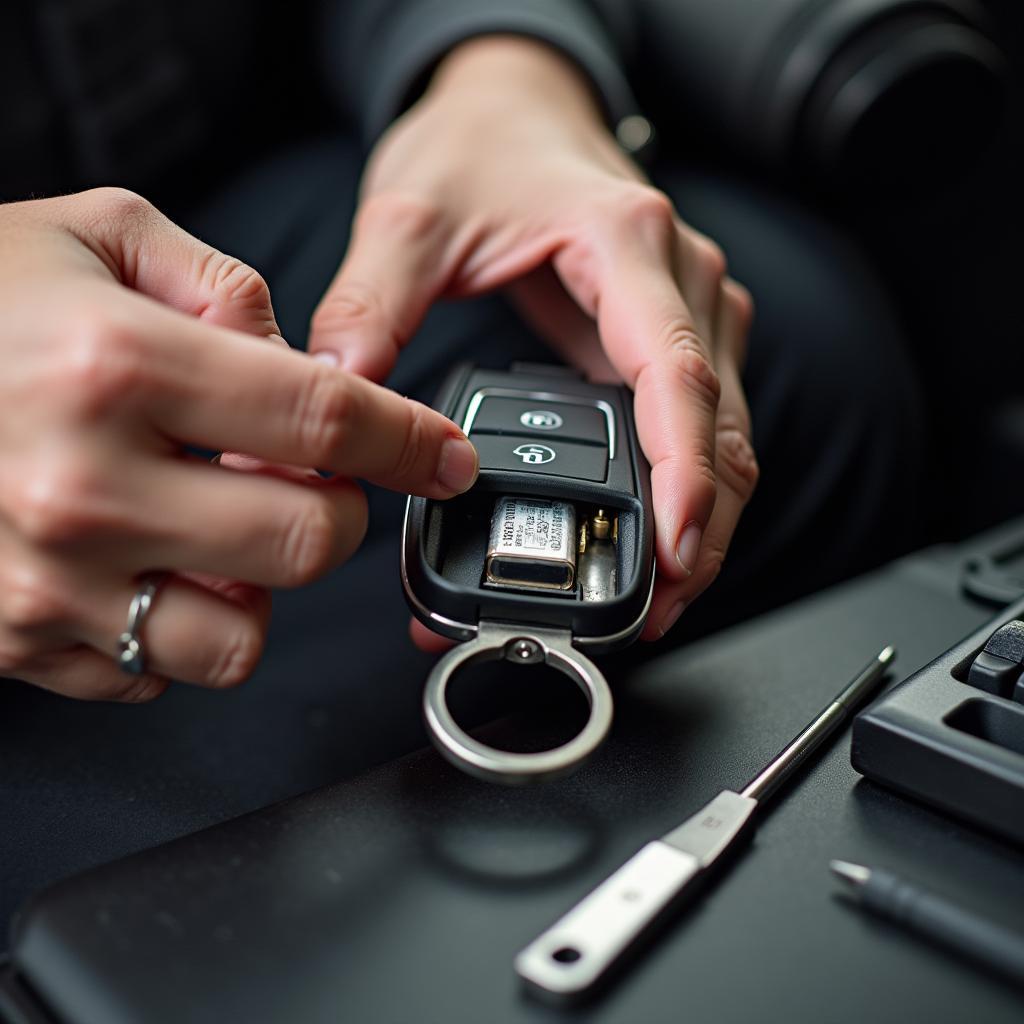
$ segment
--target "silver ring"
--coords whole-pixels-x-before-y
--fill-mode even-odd
[[[118,664],[123,671],[131,675],[142,675],[146,670],[146,660],[140,636],[140,631],[147,616],[151,609],[156,594],[166,574],[162,573],[153,573],[144,578],[130,603],[125,631],[118,637]]]
[[[478,778],[515,785],[563,776],[578,768],[596,749],[607,735],[612,720],[613,702],[609,686],[598,668],[572,645],[569,632],[529,627],[525,628],[481,622],[477,638],[453,648],[435,666],[427,680],[424,696],[424,715],[429,734],[440,753],[457,767]],[[471,663],[502,659],[525,665],[544,662],[573,679],[584,693],[590,706],[590,716],[582,730],[565,745],[535,753],[516,753],[493,748],[474,739],[456,723],[448,707],[446,696],[447,687],[458,670]]]

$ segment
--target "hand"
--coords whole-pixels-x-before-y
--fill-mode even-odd
[[[144,700],[162,693],[168,676],[212,687],[237,684],[252,671],[262,648],[269,610],[268,586],[299,586],[345,560],[360,543],[366,524],[365,497],[350,477],[365,477],[390,487],[444,499],[470,486],[476,474],[476,454],[459,430],[434,411],[288,348],[280,339],[266,286],[254,270],[190,237],[136,195],[112,188],[74,196],[0,206],[0,671],[76,697]],[[141,573],[169,570],[142,632],[151,674],[129,678],[111,660]],[[261,467],[263,472],[240,472],[187,455],[185,445],[252,453],[237,468]],[[299,466],[313,466],[339,474],[328,480]],[[252,335],[278,341],[255,345]]]
[[[507,287],[525,317],[565,359],[597,379],[624,381],[633,389],[639,440],[652,466],[659,578],[644,637],[659,638],[714,579],[757,479],[749,416],[739,376],[753,307],[748,292],[727,276],[724,255],[715,244],[683,223],[666,196],[652,188],[607,132],[584,82],[569,63],[542,44],[519,39],[485,38],[462,45],[443,62],[425,96],[383,137],[369,163],[349,253],[314,317],[310,349],[336,351],[346,368],[380,381],[434,300]],[[415,627],[417,641],[427,644],[426,630]]]

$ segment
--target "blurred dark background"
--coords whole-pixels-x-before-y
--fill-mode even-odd
[[[735,99],[732,107],[705,84],[723,63],[715,49],[733,31],[742,36],[735,14],[748,9],[742,0],[726,0],[734,21],[724,19],[717,35],[707,34],[712,53],[679,65],[692,100],[666,93],[663,80],[642,77],[644,67],[663,67],[658,61],[641,62],[638,86],[643,104],[661,130],[659,145],[680,160],[701,159],[718,166],[738,167],[822,213],[865,250],[894,304],[925,388],[931,441],[920,542],[964,536],[1024,511],[1024,336],[1018,304],[1024,212],[1024,7],[1015,0],[952,4],[942,19],[964,12],[978,36],[957,39],[927,25],[937,50],[948,43],[954,57],[938,55],[901,81],[880,86],[881,102],[843,137],[847,147],[827,150],[811,101],[798,113],[813,125],[804,138],[771,147],[765,137],[782,134],[767,102],[758,119]],[[912,35],[939,4],[903,4],[909,12],[894,34]],[[828,10],[828,1],[805,3],[805,26]],[[653,53],[665,49],[665,35],[641,43]],[[852,75],[851,62],[864,57],[854,52],[839,73]],[[751,37],[768,26],[766,22],[746,30]],[[797,7],[782,0],[761,7]],[[901,47],[890,37],[878,49]],[[882,8],[868,1],[848,8]]]

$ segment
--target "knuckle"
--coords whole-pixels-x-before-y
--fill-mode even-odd
[[[720,426],[716,440],[717,468],[720,477],[740,498],[744,504],[750,500],[758,483],[760,471],[754,450],[748,438],[749,431],[739,425],[727,423]]]
[[[0,636],[0,674],[16,676],[29,667],[36,653],[34,647],[23,638],[5,631]]]
[[[427,239],[436,232],[444,220],[444,210],[441,204],[421,195],[408,192],[380,192],[364,200],[356,217],[356,231],[371,234],[383,231],[391,235],[411,241]]]
[[[698,234],[691,242],[691,250],[695,264],[703,275],[716,281],[722,280],[727,274],[728,263],[727,258],[722,248],[710,238]]]
[[[8,677],[17,678],[19,673],[23,671],[26,662],[20,651],[13,648],[6,644],[0,644],[0,674]]]
[[[717,500],[719,482],[712,453],[701,444],[699,450],[694,452],[687,461],[685,467],[685,477],[688,483],[688,490],[695,500],[709,510],[713,509]]]
[[[27,646],[3,640],[0,644],[0,674],[16,679],[28,668],[32,661],[32,653]]]
[[[702,550],[702,564],[697,574],[696,594],[700,594],[707,590],[719,576],[724,565],[726,554],[725,548],[717,544],[708,545],[706,552]]]
[[[752,295],[748,289],[740,283],[730,279],[727,284],[726,299],[730,306],[734,317],[744,334],[748,331],[753,322],[755,314],[755,303]]]
[[[283,534],[281,555],[286,585],[291,586],[302,586],[315,580],[333,567],[333,557],[336,547],[336,524],[329,505],[321,496],[317,496],[298,514],[294,515]]]
[[[88,482],[83,468],[57,461],[51,464],[38,466],[22,480],[16,489],[8,495],[5,505],[10,520],[22,538],[39,547],[55,547],[74,542],[90,535],[96,526],[95,519],[90,510],[92,485]]]
[[[219,689],[229,688],[239,685],[249,677],[257,665],[261,655],[263,646],[263,635],[253,623],[239,628],[225,645],[210,674],[209,681],[212,686]]]
[[[0,606],[4,627],[22,633],[28,633],[55,625],[63,621],[68,613],[63,588],[54,580],[39,570],[24,568],[8,573],[4,581],[2,599]]]
[[[425,409],[417,403],[406,401],[407,418],[403,440],[393,474],[400,479],[416,478],[423,475],[421,463],[427,453],[429,432],[426,420]]]
[[[666,331],[664,346],[670,371],[680,382],[688,392],[697,396],[712,410],[717,408],[721,395],[721,382],[706,353],[702,342],[695,332],[688,326],[674,325]]]
[[[105,186],[86,191],[84,197],[97,217],[106,221],[112,221],[122,224],[126,222],[133,223],[152,217],[156,211],[152,204],[138,193],[126,188],[114,186]]]
[[[329,465],[350,434],[355,414],[356,398],[350,386],[337,374],[322,367],[314,366],[307,382],[300,391],[296,405],[294,433],[301,451],[307,453],[309,464],[319,468]]]
[[[104,414],[124,401],[126,396],[136,391],[143,381],[144,362],[139,335],[133,328],[103,310],[90,310],[77,316],[73,327],[69,330],[59,366],[55,368],[60,397],[65,406],[79,419],[91,419]]]
[[[217,299],[225,304],[237,304],[269,306],[271,301],[269,287],[260,273],[237,258],[213,250],[207,257],[204,277],[209,278],[209,287],[211,292]]]
[[[641,184],[630,184],[624,194],[619,197],[616,203],[619,215],[632,224],[648,224],[658,228],[672,228],[675,223],[675,210],[671,199],[662,191],[652,186]]]
[[[381,317],[381,309],[379,301],[371,288],[351,281],[346,281],[331,291],[314,313],[311,324],[314,332],[329,332],[373,320]]]
[[[168,686],[167,681],[159,677],[151,676],[143,676],[136,679],[130,680],[128,686],[115,699],[125,703],[145,703],[150,702],[161,696],[166,690]]]

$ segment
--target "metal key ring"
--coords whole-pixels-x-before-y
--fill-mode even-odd
[[[608,684],[599,669],[572,645],[570,634],[566,631],[483,622],[475,639],[455,647],[436,663],[427,681],[424,694],[424,716],[432,741],[445,758],[465,772],[486,780],[514,785],[554,778],[568,774],[582,764],[600,744],[607,734],[612,720],[613,702]],[[458,671],[469,664],[503,659],[524,665],[545,663],[573,679],[586,696],[590,709],[589,719],[581,731],[564,745],[536,753],[518,753],[500,750],[477,741],[456,723],[447,705],[447,687]]]

